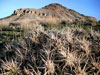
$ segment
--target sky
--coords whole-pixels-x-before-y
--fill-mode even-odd
[[[83,14],[87,16],[92,16],[97,18],[97,20],[100,20],[100,0],[0,0],[0,18],[6,17],[11,15],[12,14],[14,10],[21,8],[34,8],[38,9],[43,7],[52,3],[58,3],[70,9],[72,9],[80,13],[81,14]]]

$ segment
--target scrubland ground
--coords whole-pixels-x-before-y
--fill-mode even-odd
[[[45,27],[37,23],[34,25],[23,25],[22,28],[6,27],[1,27],[0,36],[0,74],[3,75],[100,75],[100,31],[95,31],[97,30],[92,29],[92,27],[88,27],[76,26],[78,25],[73,26],[57,27],[59,28],[54,27],[50,24]]]

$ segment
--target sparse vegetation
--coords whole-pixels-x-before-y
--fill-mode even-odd
[[[12,28],[1,29],[0,34],[0,74],[5,75],[47,75],[99,75],[100,73],[100,67],[99,69],[100,63],[100,32],[98,31],[96,31],[90,27],[87,29],[84,28],[84,27],[76,25],[65,25],[65,22],[61,22],[66,26],[65,27],[58,29],[51,27],[50,29],[46,29],[42,26],[38,24],[33,25],[33,27],[30,31],[30,29],[25,30],[24,28],[18,28],[10,29]],[[5,43],[2,48],[1,46],[2,42],[6,42]],[[18,40],[20,41],[16,41],[16,37]],[[27,26],[28,25],[24,25],[23,27]],[[18,38],[17,36],[21,35]]]

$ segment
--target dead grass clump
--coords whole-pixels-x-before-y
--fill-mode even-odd
[[[81,40],[77,39],[80,44],[80,48],[84,51],[85,51],[86,55],[90,55],[91,53],[90,49],[89,48],[89,47],[91,43],[87,40],[84,38],[82,40],[80,39]]]
[[[3,74],[6,75],[11,75],[15,74],[16,75],[22,73],[20,72],[20,68],[19,65],[21,65],[17,63],[19,62],[12,60],[8,61],[3,61],[3,63],[1,67],[2,71]]]

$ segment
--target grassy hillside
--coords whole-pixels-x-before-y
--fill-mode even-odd
[[[1,26],[0,35],[0,74],[5,75],[99,75],[100,73],[100,33],[99,29],[95,26],[87,26],[82,23],[78,25],[78,22],[70,24],[70,23],[63,22],[58,25],[57,25],[50,23],[51,24],[45,23],[47,24],[42,23],[41,25],[37,23],[33,25],[34,24],[29,25],[25,25],[25,24],[19,27],[13,27],[9,25],[6,25],[6,27],[2,25],[0,25]],[[99,28],[100,28],[100,27],[98,24]]]

